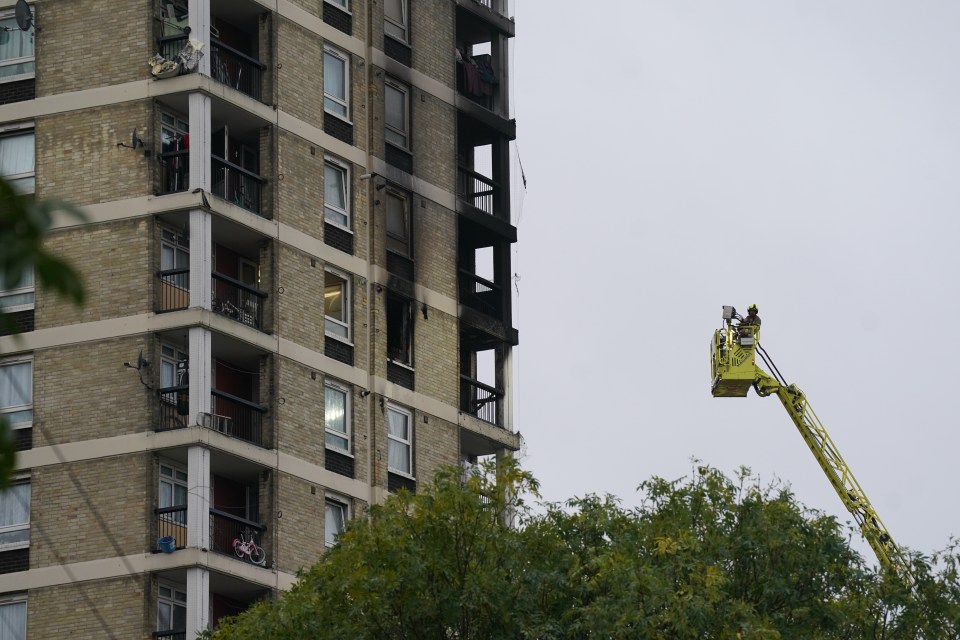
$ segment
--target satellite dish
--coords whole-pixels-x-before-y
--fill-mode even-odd
[[[33,25],[33,16],[30,8],[26,1],[27,0],[17,0],[15,7],[15,20],[19,28],[23,31],[29,31]]]

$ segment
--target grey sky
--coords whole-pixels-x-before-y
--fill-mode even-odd
[[[590,492],[611,492],[634,504],[636,484],[654,474],[672,478],[687,474],[692,455],[728,472],[744,463],[766,479],[780,476],[806,505],[850,519],[776,398],[712,399],[709,390],[708,345],[724,304],[758,303],[763,323],[762,342],[788,380],[801,386],[899,544],[929,552],[960,532],[954,462],[960,437],[954,406],[960,357],[956,279],[960,222],[960,87],[958,79],[960,4],[953,2],[752,1],[516,2],[517,36],[512,57],[519,154],[528,178],[528,191],[515,190],[520,218],[515,268],[519,275],[518,426],[527,441],[526,464],[542,482],[545,499],[558,500]]]

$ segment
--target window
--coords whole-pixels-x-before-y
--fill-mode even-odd
[[[349,518],[349,508],[347,502],[335,497],[328,496],[325,501],[325,542],[328,547],[333,546],[336,542],[336,538],[343,532],[346,522]]]
[[[349,11],[349,4],[348,0],[324,0],[327,2],[341,8],[345,11]]]
[[[23,479],[14,479],[9,487],[0,493],[0,550],[7,550],[28,547],[30,539],[31,486],[29,478]]]
[[[159,583],[158,589],[157,631],[184,631],[186,627],[187,598],[186,591],[183,587],[167,583]]]
[[[409,90],[404,86],[388,79],[385,83],[385,138],[387,142],[405,149],[409,149]]]
[[[187,374],[189,357],[187,353],[169,344],[161,344],[161,351],[160,374],[160,388],[164,389],[188,384]]]
[[[408,42],[408,0],[386,0],[384,6],[384,32],[389,35],[403,42]]]
[[[34,273],[32,269],[28,269],[22,273],[20,281],[10,288],[5,290],[0,288],[0,312],[11,313],[24,311],[33,309],[35,301],[34,284]],[[4,284],[0,281],[0,287]]]
[[[350,208],[349,197],[350,173],[347,165],[335,159],[326,158],[324,168],[324,217],[326,221],[350,230]]]
[[[0,361],[0,414],[4,414],[14,429],[32,426],[33,412],[33,361],[31,357],[24,357]]]
[[[169,113],[161,113],[161,151],[159,159],[163,168],[162,187],[164,193],[172,193],[186,190],[189,179],[189,121]]]
[[[413,306],[410,300],[389,293],[386,300],[387,322],[387,347],[388,357],[391,361],[411,367],[413,366],[412,350],[413,332]]]
[[[346,453],[350,453],[350,388],[336,382],[328,381],[325,385],[325,428],[326,434],[325,438],[326,446]]]
[[[350,341],[350,293],[349,278],[344,274],[328,270],[325,273],[324,307],[325,311],[325,333],[330,335]]]
[[[185,510],[161,515],[164,521],[180,524],[186,524],[186,513],[185,508],[187,504],[188,480],[187,472],[180,468],[170,464],[161,463],[159,470],[160,477],[159,486],[158,506],[162,509],[182,506]]]
[[[17,597],[6,598],[0,602],[0,630],[2,630],[0,637],[6,640],[24,640],[26,637],[26,630],[27,608],[26,596],[15,596]]]
[[[32,194],[35,189],[35,135],[32,129],[25,131],[19,127],[6,133],[0,128],[0,175],[10,182],[17,192],[25,194]]]
[[[411,228],[410,199],[408,195],[400,191],[391,188],[386,191],[386,248],[390,251],[410,258],[411,252]]]
[[[412,414],[407,410],[389,404],[387,410],[388,432],[388,470],[408,476],[413,476],[412,443],[413,439],[412,428]]]
[[[34,47],[34,28],[27,32],[21,31],[17,25],[13,11],[0,11],[0,55],[0,82],[9,82],[32,78],[35,74]]]
[[[161,228],[161,242],[160,265],[161,271],[188,270],[182,273],[171,274],[164,276],[163,282],[171,285],[184,292],[189,291],[189,240],[186,235],[175,230],[167,228]],[[189,306],[189,294],[186,293],[186,306]]]
[[[324,66],[323,70],[324,82],[324,108],[326,112],[337,116],[345,120],[349,120],[349,59],[348,55],[330,47],[324,47]]]

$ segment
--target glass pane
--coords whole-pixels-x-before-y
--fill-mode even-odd
[[[333,544],[336,538],[343,530],[345,522],[345,505],[327,501],[325,511],[325,540],[327,544]]]
[[[338,320],[342,322],[346,322],[345,308],[344,303],[344,294],[345,284],[343,280],[328,272],[325,277],[325,292],[324,296],[325,304],[325,315]]]
[[[405,93],[388,84],[385,87],[385,119],[387,126],[400,132],[406,132],[406,114]]]
[[[403,440],[409,440],[408,433],[408,415],[392,410],[388,410],[388,426],[389,434],[397,437]]]
[[[182,630],[186,629],[186,607],[182,606],[173,606],[173,628],[177,630]]]
[[[31,494],[29,484],[24,483],[15,485],[0,493],[0,527],[10,526],[29,523]]]
[[[345,175],[344,169],[334,165],[326,164],[324,175],[324,200],[327,205],[333,206],[341,210],[345,210],[346,206]]]
[[[0,62],[24,58],[32,58],[34,54],[34,39],[33,32],[23,32],[17,26],[14,17],[0,19]],[[33,60],[27,60],[16,63],[0,65],[0,79],[32,72],[35,70],[35,64]]]
[[[409,446],[394,440],[388,440],[388,468],[408,474],[410,473]]]
[[[162,480],[159,487],[159,508],[164,508],[173,506],[172,499],[172,487],[170,483]]]
[[[384,6],[385,17],[402,24],[403,22],[403,0],[386,0]]]
[[[337,436],[331,433],[327,432],[325,441],[328,446],[345,451],[349,451],[349,441],[345,438]]]
[[[178,484],[174,486],[174,503],[170,506],[186,506],[187,502],[187,487],[183,485]]]
[[[34,304],[35,300],[35,296],[34,292],[26,292],[28,293],[13,294],[4,296],[0,296],[0,310],[7,309],[14,307]]]
[[[346,325],[338,323],[338,322],[329,318],[326,318],[325,325],[325,332],[345,338],[348,338],[349,333]]]
[[[14,602],[0,605],[0,639],[5,640],[22,640],[26,638],[26,619],[27,611],[26,602]]]
[[[5,408],[18,407],[32,404],[32,362],[25,362],[0,366],[0,409]]]
[[[14,175],[33,172],[35,152],[34,141],[34,132],[0,137],[0,175]]]
[[[345,60],[326,51],[324,57],[324,91],[325,97],[324,108],[342,117],[347,118],[346,68]]]
[[[334,210],[327,206],[324,211],[326,220],[340,225],[345,227],[348,226],[348,219],[347,215],[339,211]]]
[[[332,430],[346,434],[347,432],[346,417],[346,394],[341,390],[329,387],[325,388],[325,429]]]
[[[167,631],[172,629],[171,624],[171,613],[172,605],[165,602],[158,602],[158,610],[157,631]],[[161,589],[161,595],[163,590]]]
[[[387,208],[386,215],[387,233],[392,236],[399,238],[407,238],[406,211],[406,201],[391,194],[387,195]]]

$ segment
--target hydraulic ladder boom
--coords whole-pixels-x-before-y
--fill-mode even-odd
[[[901,573],[907,573],[909,566],[905,556],[893,539],[803,393],[796,385],[786,384],[776,367],[759,344],[759,326],[732,324],[737,312],[733,307],[724,307],[725,327],[716,331],[711,347],[712,393],[713,397],[745,397],[752,386],[760,397],[776,394],[843,503],[857,522],[864,537],[882,565],[894,568]],[[774,375],[769,374],[756,364],[757,354],[769,366]]]

